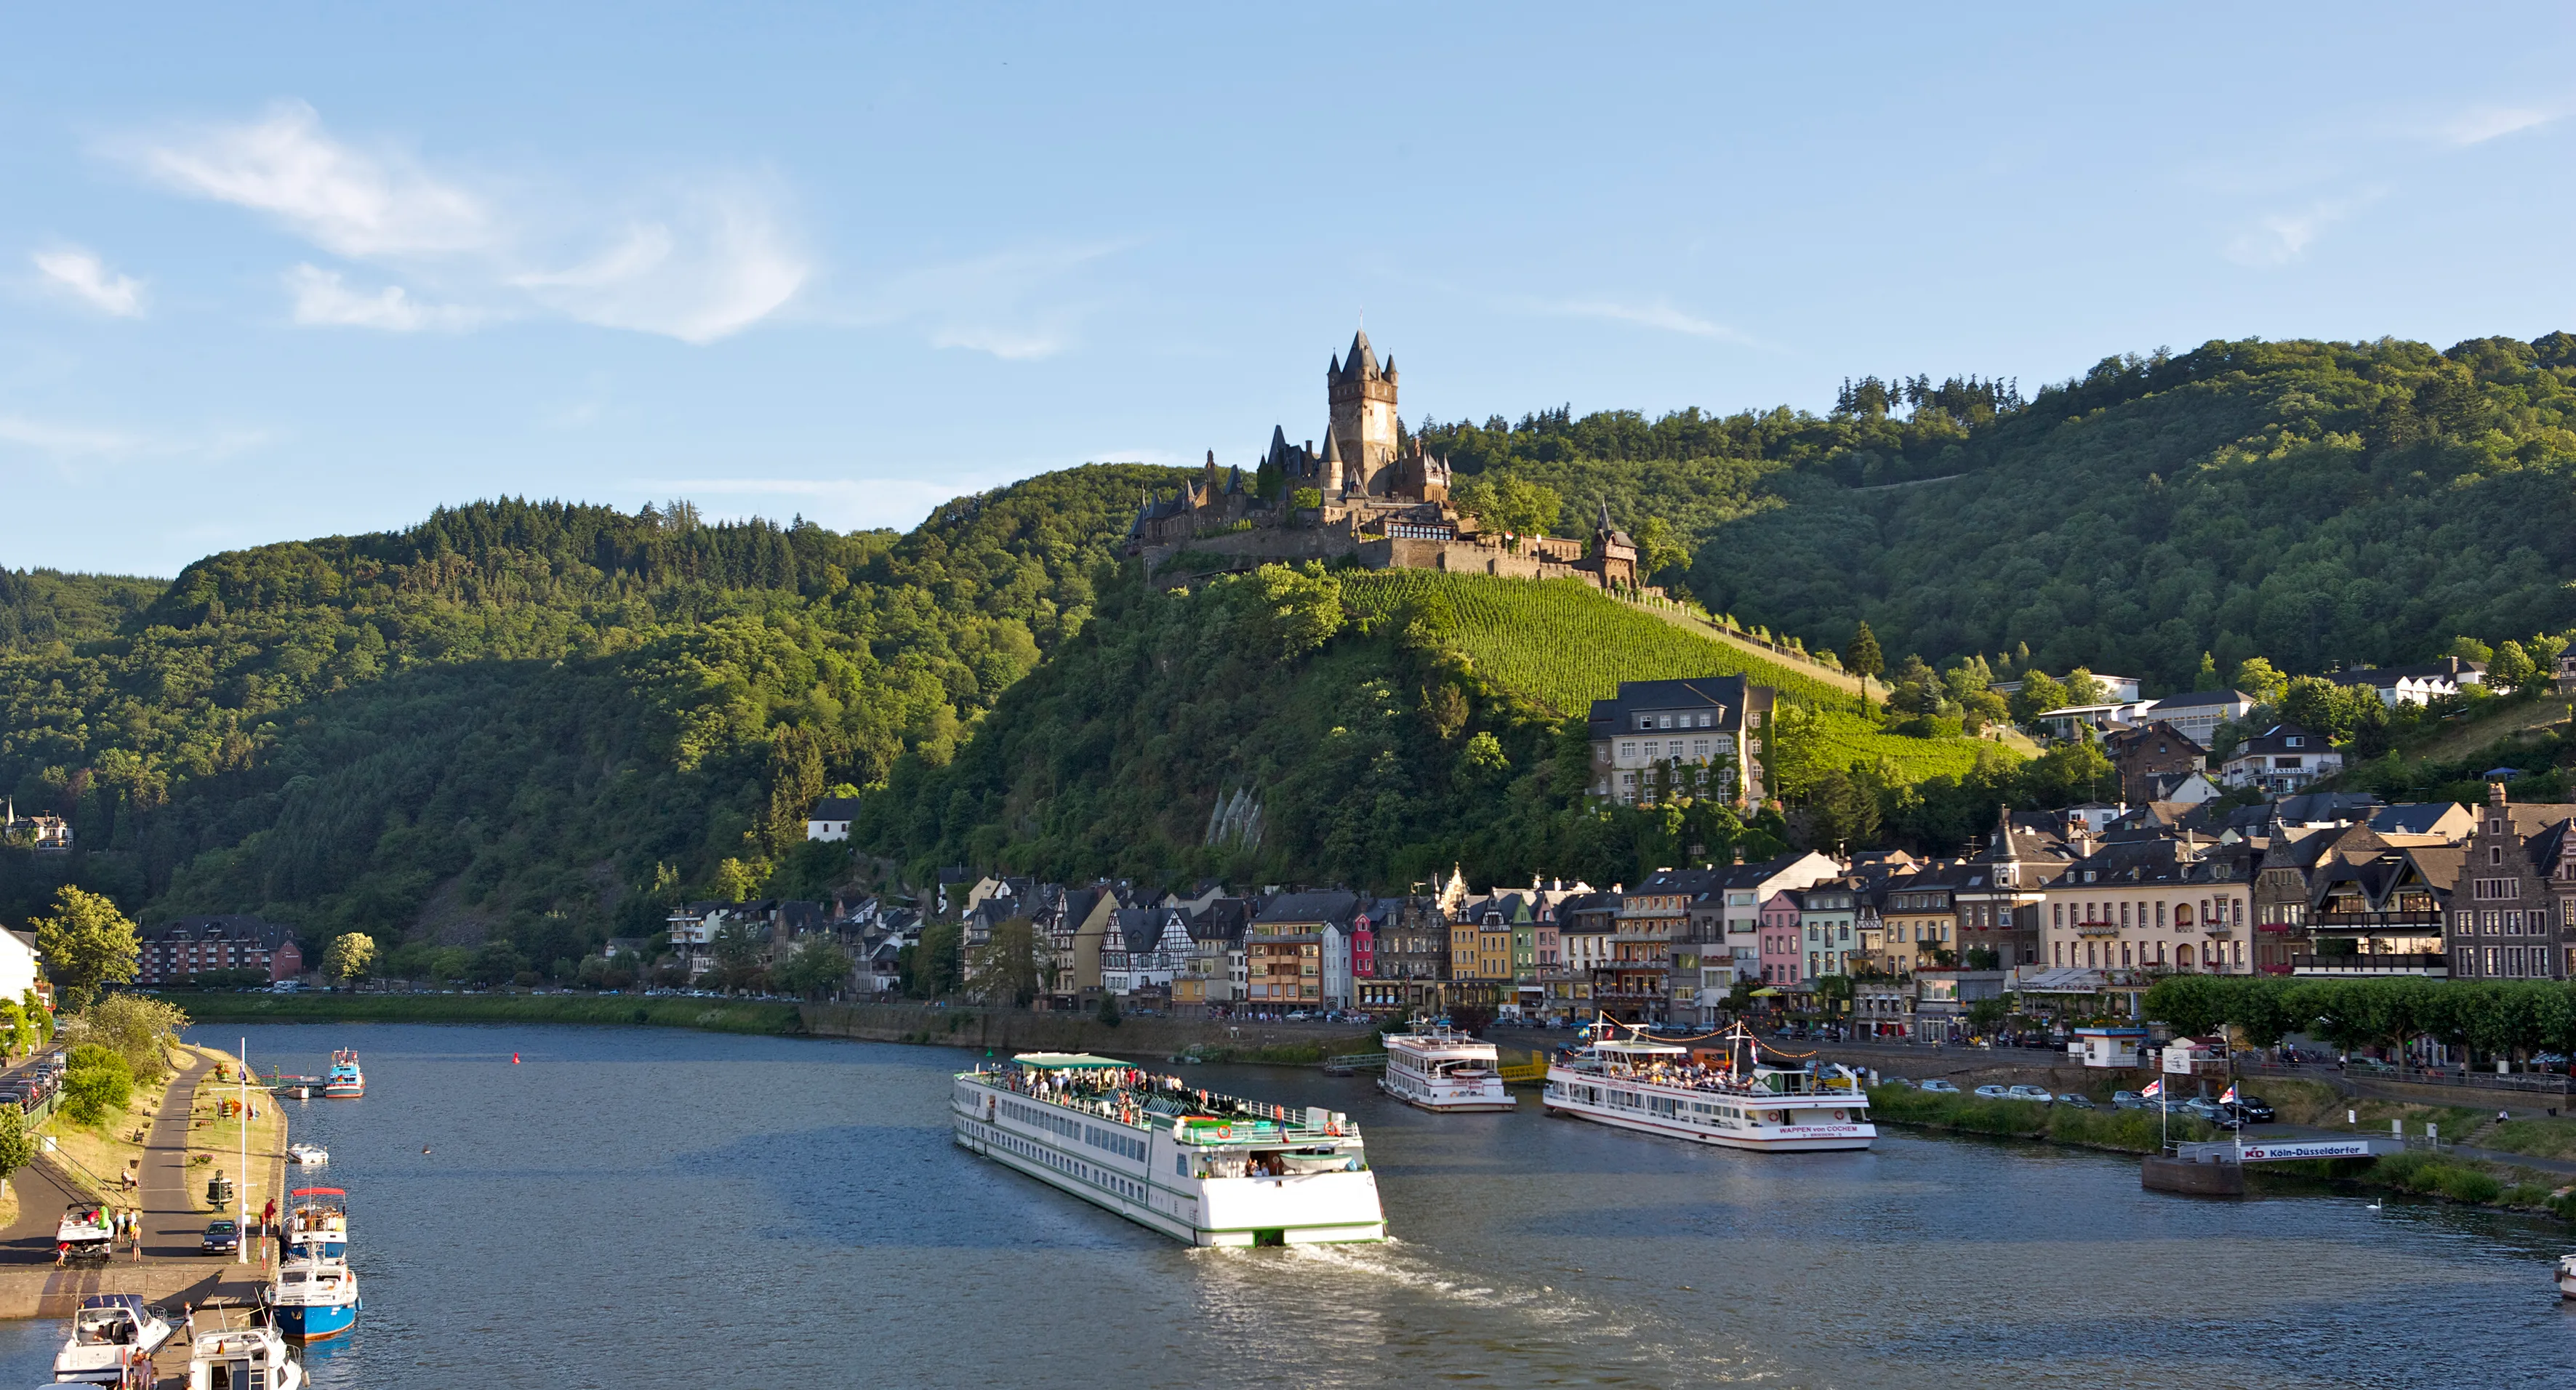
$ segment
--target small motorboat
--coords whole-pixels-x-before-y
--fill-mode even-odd
[[[82,1201],[68,1205],[58,1224],[57,1239],[57,1257],[65,1261],[92,1259],[105,1260],[112,1254],[114,1229],[103,1206],[98,1202]]]
[[[2556,1265],[2556,1282],[2563,1299],[2576,1299],[2576,1254],[2561,1256]]]
[[[306,1380],[300,1364],[291,1354],[283,1337],[272,1327],[255,1325],[208,1332],[198,1336],[191,1348],[186,1390],[300,1390]]]
[[[334,1052],[332,1063],[323,1083],[323,1097],[333,1099],[347,1099],[362,1098],[365,1087],[364,1077],[355,1049],[341,1049]]]
[[[285,1220],[284,1243],[292,1256],[316,1255],[329,1259],[346,1259],[348,1239],[346,1195],[342,1189],[309,1188],[293,1190]]]
[[[343,1259],[299,1255],[280,1264],[264,1296],[275,1326],[283,1337],[302,1342],[322,1341],[350,1330],[361,1306],[354,1273]]]
[[[311,1167],[327,1166],[329,1159],[328,1150],[322,1146],[309,1143],[297,1143],[289,1146],[287,1152],[290,1161],[298,1166]]]
[[[146,1305],[140,1296],[128,1293],[86,1296],[73,1320],[72,1333],[55,1359],[55,1382],[121,1386],[133,1378],[133,1370],[139,1362],[148,1377],[151,1357],[170,1337],[173,1329],[157,1309]]]

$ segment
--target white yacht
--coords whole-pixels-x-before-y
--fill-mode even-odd
[[[2563,1299],[2576,1299],[2576,1254],[2561,1256],[2557,1264],[2556,1273],[2556,1282]]]
[[[959,1145],[1174,1238],[1197,1245],[1262,1246],[1382,1240],[1386,1230],[1378,1192],[1358,1130],[1342,1114],[1313,1107],[1300,1111],[1188,1087],[1180,1077],[1149,1075],[1124,1061],[1086,1054],[1024,1053],[999,1067],[956,1074],[952,1094],[953,1137]]]
[[[276,1329],[258,1324],[207,1332],[197,1336],[192,1346],[185,1390],[300,1390],[306,1381],[302,1368]]]
[[[330,1160],[327,1149],[320,1145],[299,1142],[289,1146],[287,1152],[290,1161],[297,1166],[310,1167],[326,1166]]]
[[[1498,1072],[1498,1053],[1494,1045],[1450,1028],[1446,1023],[1418,1024],[1410,1031],[1386,1036],[1386,1063],[1379,1088],[1400,1100],[1431,1111],[1508,1111],[1517,1107]]]
[[[1604,1020],[1591,1043],[1550,1062],[1543,1103],[1550,1112],[1722,1147],[1763,1151],[1866,1150],[1875,1138],[1859,1076],[1845,1067],[1785,1069],[1760,1062],[1760,1044],[1740,1025],[1710,1040],[1724,1045],[1696,1051],[1680,1044],[1619,1035],[1628,1027]]]
[[[72,1332],[54,1361],[55,1382],[121,1385],[131,1378],[137,1362],[148,1368],[151,1356],[169,1339],[173,1329],[157,1309],[147,1306],[139,1295],[129,1294],[87,1295],[73,1319]]]

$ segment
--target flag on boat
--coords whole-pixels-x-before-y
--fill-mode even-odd
[[[2220,1104],[2236,1104],[2239,1100],[2237,1087],[2231,1084],[2220,1098]]]
[[[2148,1083],[2141,1093],[2142,1098],[2153,1098],[2162,1095],[2162,1083],[2160,1079]]]

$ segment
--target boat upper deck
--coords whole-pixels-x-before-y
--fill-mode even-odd
[[[1252,1145],[1355,1144],[1360,1131],[1343,1117],[1314,1107],[1302,1111],[1189,1086],[1181,1076],[1150,1074],[1123,1061],[1084,1054],[1019,1054],[1010,1065],[958,1074],[960,1080],[1144,1133],[1162,1129],[1182,1144],[1236,1148]]]
[[[1862,1093],[1857,1077],[1849,1075],[1827,1076],[1808,1069],[1785,1069],[1759,1065],[1742,1070],[1694,1059],[1688,1049],[1664,1045],[1607,1043],[1560,1058],[1554,1065],[1569,1071],[1684,1089],[1770,1099],[1810,1096],[1855,1103]]]

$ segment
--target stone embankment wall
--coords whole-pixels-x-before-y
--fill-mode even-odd
[[[1088,1013],[932,1007],[919,1004],[803,1005],[804,1031],[815,1036],[929,1044],[1002,1051],[1084,1051],[1138,1059],[1160,1058],[1194,1050],[1229,1049],[1243,1053],[1268,1048],[1320,1046],[1329,1052],[1375,1051],[1375,1029],[1360,1026],[1216,1021],[1165,1017],[1127,1017],[1114,1028]]]

